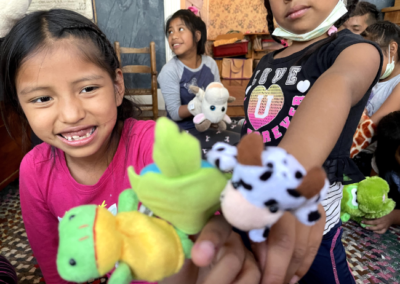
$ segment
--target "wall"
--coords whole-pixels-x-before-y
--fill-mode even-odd
[[[380,9],[381,11],[381,9],[386,7],[390,7],[394,5],[394,0],[366,0],[366,2],[369,2],[376,5],[379,11]]]
[[[101,28],[111,42],[119,41],[121,46],[126,47],[134,47],[139,48],[148,46],[152,40],[156,43],[157,70],[160,71],[166,61],[164,26],[164,0],[101,0],[96,2],[96,7],[99,27]],[[129,88],[150,88],[150,76],[147,74],[125,74],[126,86]],[[150,65],[150,57],[146,54],[139,54],[137,55],[122,55],[122,62],[126,65]]]
[[[243,32],[260,32],[268,30],[267,26],[266,17],[267,13],[264,4],[263,0],[209,0],[209,15],[208,36],[210,40],[221,34],[225,34],[231,30],[237,30]]]

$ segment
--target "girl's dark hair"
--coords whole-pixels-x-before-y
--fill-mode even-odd
[[[116,77],[116,69],[120,68],[119,62],[113,47],[104,34],[97,26],[88,19],[79,14],[68,10],[58,9],[47,11],[39,11],[28,15],[19,21],[2,41],[0,51],[0,97],[3,101],[1,112],[4,123],[9,134],[14,138],[19,135],[12,130],[20,127],[15,119],[18,115],[22,126],[22,135],[26,134],[28,129],[28,122],[20,106],[15,85],[18,70],[27,58],[36,52],[46,47],[46,45],[58,40],[70,38],[81,40],[84,44],[78,45],[86,57],[92,62],[107,72],[114,81]],[[122,103],[117,109],[117,120],[122,121],[130,117],[135,117],[140,110],[132,101],[124,98]],[[28,148],[26,144],[26,137],[23,137],[22,145],[25,151]],[[117,128],[115,125],[113,133],[116,133]]]
[[[271,34],[275,31],[274,22],[274,18],[272,10],[270,4],[269,0],[264,0],[264,4],[267,11],[267,17],[268,29],[270,33],[272,38],[277,42],[281,44],[281,40]],[[327,38],[318,42],[308,49],[299,61],[305,60],[312,54],[324,45],[329,43],[333,41],[338,37],[336,33]],[[341,27],[349,18],[352,13],[355,9],[359,0],[347,0],[347,8],[348,12],[339,19],[334,25],[337,28]]]
[[[168,38],[168,34],[170,23],[175,19],[180,18],[185,24],[188,29],[192,32],[193,36],[193,42],[196,43],[196,31],[200,31],[201,35],[201,39],[197,42],[197,55],[202,55],[206,52],[207,30],[206,25],[202,19],[194,14],[191,10],[181,9],[176,12],[167,20],[165,28],[165,33]]]
[[[380,177],[384,178],[387,173],[393,170],[400,174],[400,166],[395,159],[395,155],[400,145],[400,111],[396,111],[389,114],[383,118],[382,118],[377,127],[376,139],[377,143],[377,148],[375,154],[377,167],[378,167]]]
[[[367,28],[362,34],[362,36],[376,43],[380,46],[383,51],[387,53],[388,51],[389,44],[393,41],[397,43],[399,48],[398,47],[397,54],[400,61],[400,28],[395,24],[388,21],[379,21],[375,23],[367,27]]]

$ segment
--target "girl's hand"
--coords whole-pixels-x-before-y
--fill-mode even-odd
[[[373,231],[376,233],[380,234],[384,234],[393,223],[393,217],[394,211],[392,211],[392,212],[385,216],[377,219],[365,219],[361,222],[366,225],[367,225],[366,229]]]
[[[163,281],[162,284],[168,284],[170,283],[179,284],[260,284],[261,274],[257,265],[256,261],[251,252],[246,249],[240,237],[237,233],[233,232],[231,227],[222,216],[214,216],[203,229],[198,237],[192,250],[192,260],[187,260],[184,266],[179,273]]]
[[[277,223],[273,225],[269,234],[267,241],[260,243],[253,243],[252,247],[262,271],[262,279],[261,284],[277,284],[288,283],[293,284],[298,282],[308,271],[318,251],[323,235],[326,216],[323,207],[319,204],[319,211],[322,215],[320,220],[313,226],[309,227],[299,222],[293,214],[286,212]]]

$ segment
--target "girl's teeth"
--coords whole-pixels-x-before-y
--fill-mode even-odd
[[[65,139],[69,141],[78,140],[80,140],[86,138],[90,136],[94,133],[95,129],[95,127],[93,127],[92,130],[85,135],[83,136],[65,136]]]

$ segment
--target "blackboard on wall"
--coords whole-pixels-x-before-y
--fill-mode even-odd
[[[163,0],[97,0],[96,5],[98,25],[108,38],[113,45],[115,40],[120,42],[121,47],[132,47],[137,48],[148,47],[151,41],[155,41],[156,47],[157,68],[158,73],[166,62],[165,47],[164,22],[164,7]],[[150,88],[150,78],[149,74],[125,74],[125,82],[127,88]],[[150,65],[150,58],[148,54],[122,55],[121,62],[125,65]]]

